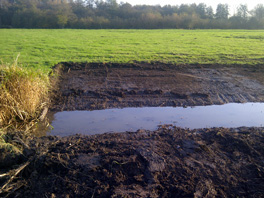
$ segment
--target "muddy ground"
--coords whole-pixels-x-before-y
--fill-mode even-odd
[[[90,136],[76,135],[61,138],[51,136],[38,138],[34,137],[25,137],[20,133],[11,134],[6,141],[21,147],[23,152],[19,154],[7,155],[0,149],[0,197],[147,197],[251,197],[264,197],[264,128],[248,128],[244,127],[231,129],[222,128],[200,129],[190,130],[164,125],[155,131],[140,130],[136,132],[114,133]],[[109,64],[66,64],[59,72],[58,86],[55,90],[51,108],[53,111],[72,110],[99,109],[117,107],[160,106],[187,106],[217,104],[221,104],[229,102],[264,102],[264,66],[205,66],[198,65],[192,66],[180,66],[153,64],[129,64],[125,65]],[[12,170],[9,175],[4,175],[8,170]]]
[[[22,163],[30,162],[13,182],[15,186],[11,187],[11,194],[7,197],[119,197],[194,197],[198,198],[227,197],[246,197],[259,198],[264,196],[264,128],[249,128],[227,129],[221,128],[194,130],[190,131],[182,129],[165,126],[156,131],[147,131],[141,130],[137,132],[96,135],[92,136],[76,136],[62,138],[54,137],[44,137],[26,142],[30,149],[24,149]],[[2,196],[9,195],[3,192]]]
[[[101,109],[119,107],[162,106],[195,106],[202,105],[221,104],[233,102],[241,103],[246,102],[264,102],[264,80],[263,75],[264,69],[264,65],[254,66],[239,66],[205,65],[183,66],[152,64],[127,64],[123,65],[117,64],[73,64],[65,63],[65,67],[62,70],[58,88],[54,93],[53,103],[52,110],[60,111],[71,110],[78,110]]]

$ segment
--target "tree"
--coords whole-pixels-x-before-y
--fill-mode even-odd
[[[252,17],[254,22],[255,22],[256,25],[254,26],[256,26],[263,29],[264,27],[264,8],[263,4],[258,4],[254,9],[252,12],[253,17]]]
[[[0,0],[0,9],[8,8],[11,4],[8,0]]]
[[[198,5],[196,9],[196,15],[197,13],[200,17],[200,18],[204,19],[207,18],[207,14],[206,11],[207,7],[206,4],[202,3],[198,4]]]
[[[238,8],[237,9],[237,16],[240,17],[245,20],[248,18],[248,9],[247,5],[240,4]]]
[[[61,28],[65,28],[65,27],[70,19],[70,18],[74,16],[73,12],[72,14],[72,9],[69,4],[66,4],[62,3],[64,4],[59,4],[54,6],[52,10],[52,14],[53,13],[55,17],[54,16],[54,21],[56,21],[57,27]]]
[[[253,16],[258,20],[260,20],[264,19],[264,8],[263,4],[258,4],[254,9],[252,12]]]
[[[85,0],[85,4],[90,8],[94,8],[96,4],[95,0]]]
[[[261,4],[257,6],[251,11],[248,10],[247,6],[242,4],[238,7],[235,16],[229,16],[228,4],[218,4],[215,15],[212,7],[207,7],[205,3],[194,4],[184,4],[177,6],[166,5],[162,7],[160,6],[140,5],[134,6],[128,3],[118,3],[117,0],[0,0],[0,27],[33,28],[189,28],[221,28],[225,29],[230,28],[244,28],[255,29],[264,28],[264,6]]]
[[[206,8],[206,12],[207,18],[212,19],[214,18],[214,12],[212,6],[210,6]]]
[[[179,8],[179,14],[184,14],[184,13],[188,14],[192,14],[193,11],[192,10],[188,4],[181,4]]]
[[[219,4],[217,5],[216,14],[216,19],[223,19],[221,20],[225,19],[228,19],[229,13],[229,8],[228,4]]]

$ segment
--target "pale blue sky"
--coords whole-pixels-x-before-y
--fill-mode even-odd
[[[247,4],[249,9],[251,10],[252,9],[258,4],[264,4],[264,1],[262,0],[219,0],[215,1],[209,0],[118,0],[118,2],[127,2],[133,5],[140,5],[144,4],[149,5],[161,5],[161,6],[169,4],[172,5],[189,4],[194,3],[198,4],[200,3],[204,3],[209,6],[209,5],[216,9],[217,4],[222,3],[226,3],[230,5],[230,14],[232,14],[235,12],[236,8],[239,4]]]

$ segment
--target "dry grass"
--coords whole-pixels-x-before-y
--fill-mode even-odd
[[[37,71],[30,69],[21,67],[17,65],[17,60],[11,65],[0,65],[0,128],[10,128],[22,130],[28,130],[38,118],[43,108],[47,105],[48,85],[48,77],[44,75]]]
[[[23,131],[24,134],[27,131],[38,121],[42,111],[47,106],[49,83],[49,77],[39,71],[18,66],[16,61],[11,65],[0,64],[0,160],[3,166],[9,166],[8,163],[17,163],[16,159],[22,155],[23,147],[28,148],[28,146],[24,143],[22,139],[17,136],[14,138],[11,134],[12,131]],[[9,172],[0,174],[0,178],[2,181],[7,180],[0,188],[0,195],[11,193],[25,184],[22,182],[12,182],[22,170],[30,164],[29,161],[15,169],[11,169]],[[8,133],[8,129],[12,129]]]

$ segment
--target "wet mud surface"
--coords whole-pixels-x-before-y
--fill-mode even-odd
[[[157,64],[152,65],[148,64],[79,64],[81,65],[65,63],[60,76],[58,86],[54,93],[53,104],[51,109],[56,111],[79,110],[86,110],[127,107],[158,106],[197,106],[204,105],[221,104],[233,102],[239,103],[248,102],[264,102],[264,77],[263,79],[264,66],[223,66],[219,65],[213,66],[206,65],[190,66],[161,65]]]
[[[79,135],[64,137],[48,136],[39,138],[33,137],[26,138],[18,133],[7,141],[22,148],[22,153],[14,155],[5,155],[0,152],[0,197],[90,197],[193,197],[197,198],[226,197],[264,197],[264,128],[235,128],[231,129],[223,128],[197,129],[191,130],[165,125],[154,131],[139,130],[135,132],[113,133],[89,136]],[[187,106],[217,104],[232,102],[264,102],[264,81],[263,77],[264,66],[185,66],[134,64],[129,65],[101,64],[68,64],[62,68],[58,82],[58,86],[54,91],[51,108],[54,111],[103,109],[108,108],[152,106]],[[14,177],[3,175],[10,170]]]
[[[264,193],[264,128],[242,128],[232,129],[218,128],[194,130],[186,130],[168,126],[164,126],[155,131],[144,131],[108,134],[89,136],[73,136],[61,138],[55,137],[49,137],[35,138],[27,143],[31,149],[25,149],[23,153],[26,161],[31,163],[22,171],[16,181],[21,186],[8,197],[194,197],[198,198],[207,197],[263,197]]]

